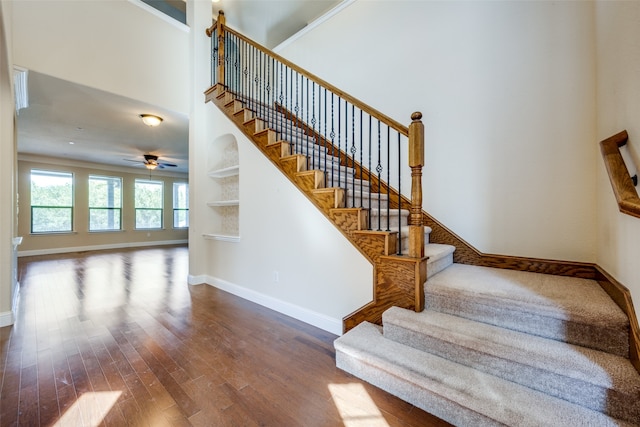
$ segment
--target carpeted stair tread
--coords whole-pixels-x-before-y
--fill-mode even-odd
[[[335,341],[336,363],[338,367],[383,389],[455,425],[466,426],[611,426],[628,426],[632,425],[601,413],[545,394],[520,385],[384,338],[380,329],[374,325],[364,322]]]
[[[628,358],[628,341],[629,325],[628,318],[595,281],[591,280],[485,267],[454,264],[439,274],[430,278],[425,285],[426,308],[507,328],[604,351]]]
[[[640,376],[628,359],[604,352],[531,335],[429,310],[418,313],[393,306],[383,314],[384,337],[419,350],[428,352],[464,365],[575,403],[629,421],[640,422]]]
[[[425,243],[425,254],[428,258],[427,265],[427,279],[435,275],[448,268],[453,262],[453,254],[455,250],[454,246],[450,245],[431,243]]]

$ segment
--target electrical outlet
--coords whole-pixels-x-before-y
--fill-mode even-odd
[[[273,281],[274,283],[278,283],[279,281],[279,272],[277,271],[273,271]]]

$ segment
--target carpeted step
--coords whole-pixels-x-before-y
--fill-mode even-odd
[[[628,357],[629,322],[627,317],[595,281],[575,278],[493,268],[454,264],[425,283],[426,308],[510,329],[608,352],[623,357]]]
[[[428,258],[427,269],[427,279],[437,274],[446,269],[453,264],[453,254],[455,250],[455,247],[451,245],[429,243],[425,245],[425,254]]]
[[[628,426],[632,424],[610,417],[601,413],[545,394],[520,385],[384,338],[380,328],[365,321],[335,341],[337,367],[369,382],[410,403],[455,425],[464,426],[599,426]]]
[[[388,209],[369,209],[370,225],[372,230],[387,230],[389,229],[397,231],[400,227],[407,226],[409,211],[404,209],[400,210],[396,209],[386,210]]]
[[[374,193],[354,191],[347,189],[345,195],[346,207],[354,207],[370,208],[378,209],[376,208],[386,209],[388,205],[389,197],[387,193]]]
[[[640,376],[628,359],[608,353],[514,331],[429,310],[418,313],[393,306],[383,314],[384,337],[408,346],[499,377],[629,422],[640,422]]]

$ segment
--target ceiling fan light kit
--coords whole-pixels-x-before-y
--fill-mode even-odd
[[[139,116],[142,120],[144,124],[150,127],[155,127],[159,125],[163,120],[163,118],[159,116],[150,114],[140,114]]]
[[[143,154],[144,160],[130,159],[122,159],[126,161],[138,163],[143,165],[149,170],[155,170],[156,168],[163,169],[166,167],[177,167],[176,164],[163,161],[159,161],[159,157],[157,155],[149,154]]]

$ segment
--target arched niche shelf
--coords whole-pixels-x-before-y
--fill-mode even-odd
[[[226,134],[218,137],[210,144],[208,152],[208,174],[211,184],[210,198],[206,202],[210,210],[212,218],[212,231],[203,235],[206,239],[210,239],[235,242],[240,240],[239,225],[239,178],[240,166],[237,139],[231,134]]]

